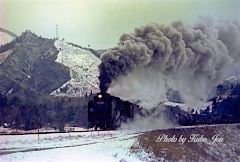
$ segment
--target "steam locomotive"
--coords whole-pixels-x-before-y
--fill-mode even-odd
[[[109,95],[111,94],[105,93],[99,93],[93,97],[88,103],[88,118],[89,128],[93,128],[93,126],[96,131],[98,127],[101,129],[115,129],[121,126],[120,125],[120,124],[128,119],[134,118],[134,105],[127,101],[122,101],[120,98]]]

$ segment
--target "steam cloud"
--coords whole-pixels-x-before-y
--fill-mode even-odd
[[[106,51],[101,57],[102,62],[99,66],[100,76],[99,76],[101,92],[108,92],[123,99],[129,100],[133,102],[140,102],[140,105],[147,108],[151,108],[160,102],[166,100],[166,93],[169,88],[178,91],[185,102],[191,103],[202,100],[206,100],[210,93],[213,86],[217,85],[223,78],[224,68],[231,63],[235,63],[239,62],[240,56],[240,26],[238,22],[228,22],[230,21],[215,22],[208,20],[203,20],[195,25],[186,25],[181,22],[176,22],[169,26],[154,24],[147,25],[136,29],[134,33],[122,35],[117,46]]]

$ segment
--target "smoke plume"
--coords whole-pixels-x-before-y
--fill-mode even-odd
[[[206,100],[213,86],[217,85],[223,78],[223,71],[226,66],[239,61],[240,57],[240,26],[238,22],[228,22],[230,21],[215,22],[207,20],[203,20],[193,25],[186,25],[181,22],[176,22],[169,26],[156,24],[151,24],[144,26],[135,29],[134,33],[124,34],[120,37],[120,41],[116,47],[107,50],[101,57],[102,62],[99,66],[100,76],[99,76],[101,92],[108,92],[123,99],[129,100],[133,102],[140,102],[141,106],[148,108],[155,106],[161,101],[166,101],[166,93],[169,88],[178,91],[185,102],[194,103],[197,101]]]

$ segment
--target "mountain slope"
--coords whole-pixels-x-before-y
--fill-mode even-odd
[[[2,71],[5,75],[10,77],[26,85],[27,86],[32,88],[43,93],[49,93],[63,84],[70,79],[70,73],[68,67],[54,62],[58,54],[58,50],[54,46],[54,40],[41,38],[29,31],[25,31],[20,37],[16,38],[16,42],[10,50],[12,50],[12,52],[2,63],[0,67]]]
[[[100,59],[96,57],[92,50],[72,45],[72,43],[68,43],[63,40],[57,40],[42,38],[28,30],[15,39],[11,42],[0,47],[0,76],[5,79],[0,84],[0,92],[7,93],[12,85],[12,81],[21,84],[38,92],[45,94],[50,94],[58,96],[76,96],[80,97],[86,94],[99,91],[98,86],[98,66],[100,63]]]
[[[13,39],[17,37],[18,36],[14,33],[6,29],[4,29],[0,27],[0,39],[1,37],[0,41],[0,45],[1,45],[5,44],[9,42]]]
[[[58,39],[55,43],[56,48],[60,51],[56,60],[56,62],[63,64],[68,67],[69,66],[71,79],[62,86],[56,90],[51,93],[51,94],[59,96],[82,96],[86,94],[90,94],[91,92],[95,93],[99,91],[99,86],[98,88],[99,83],[98,78],[99,74],[98,69],[98,65],[100,64],[100,60],[90,51],[80,48],[77,47],[65,42],[64,40],[60,41]]]

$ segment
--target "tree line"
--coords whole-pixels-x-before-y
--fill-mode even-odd
[[[87,127],[87,107],[88,97],[86,96],[82,98],[60,97],[47,96],[45,99],[40,101],[36,99],[22,98],[16,96],[10,98],[0,93],[0,125],[4,125],[4,123],[8,125],[8,127],[27,130],[36,129],[47,126],[63,131],[66,124],[73,126],[83,127]]]

